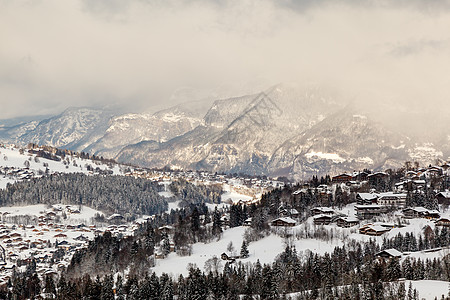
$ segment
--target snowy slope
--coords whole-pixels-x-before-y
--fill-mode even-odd
[[[25,161],[29,162],[29,170],[37,176],[40,171],[44,173],[47,167],[50,173],[56,172],[65,173],[70,173],[79,172],[87,174],[91,173],[87,169],[87,165],[90,165],[95,168],[99,167],[102,170],[110,170],[117,175],[121,173],[120,168],[117,164],[112,168],[104,164],[90,160],[78,158],[71,158],[69,164],[64,164],[63,161],[56,161],[47,159],[40,157],[36,159],[36,155],[28,153],[26,149],[23,154],[19,154],[21,149],[9,146],[7,147],[0,147],[0,168],[8,167],[10,168],[21,169],[25,168]],[[20,179],[15,176],[10,176],[3,173],[0,177],[0,188],[5,188],[7,183],[11,183]]]

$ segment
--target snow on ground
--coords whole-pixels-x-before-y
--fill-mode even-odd
[[[411,289],[416,289],[419,294],[418,300],[419,299],[432,300],[436,298],[440,300],[442,295],[447,296],[449,292],[450,283],[445,281],[429,280],[417,280],[419,281],[404,280],[406,292],[407,294],[409,287],[410,282],[413,288]],[[289,299],[295,299],[300,293],[291,293],[287,295]]]
[[[229,203],[231,199],[232,203],[236,203],[240,201],[241,200],[245,201],[249,201],[253,199],[253,197],[237,193],[238,192],[230,191],[224,191],[226,192],[221,195],[221,202],[225,202]]]
[[[449,292],[450,284],[449,282],[443,281],[429,280],[411,281],[407,280],[405,283],[406,290],[408,291],[410,281],[414,290],[415,288],[419,293],[419,299],[431,300],[436,298],[441,299],[441,295],[447,296]]]
[[[339,163],[347,161],[343,158],[339,156],[339,154],[334,153],[330,153],[316,152],[312,151],[306,154],[305,153],[305,157],[309,159],[322,159],[331,160],[336,163]]]
[[[0,177],[0,189],[2,189],[6,188],[7,184],[10,183],[12,184],[17,181],[14,179],[12,179],[4,177]]]
[[[200,269],[204,270],[205,262],[209,259],[215,256],[219,258],[223,252],[230,254],[227,250],[228,243],[232,242],[234,247],[234,253],[231,255],[239,255],[243,239],[243,235],[247,227],[242,226],[225,230],[221,239],[207,244],[199,243],[192,245],[192,255],[183,257],[179,256],[175,253],[171,253],[164,259],[160,259],[156,260],[156,265],[152,270],[160,276],[163,272],[176,277],[181,274],[184,276],[188,274],[188,268],[190,264],[196,264]],[[238,260],[244,263],[248,262],[255,263],[258,259],[261,264],[268,263],[272,263],[279,254],[284,251],[286,246],[285,241],[282,237],[272,234],[260,240],[248,244],[249,258]],[[330,243],[322,241],[310,239],[298,240],[290,241],[290,244],[295,246],[298,252],[312,251],[316,253],[323,254],[326,252],[332,252],[335,246],[343,243],[341,241],[335,240]],[[223,268],[225,261],[221,260]]]
[[[8,217],[21,216],[33,216],[37,217],[54,210],[46,204],[35,204],[37,205],[18,206],[4,207],[0,207],[0,214],[8,213],[7,215]],[[97,214],[103,214],[102,212],[91,208],[86,206],[80,206],[80,212],[71,214],[66,212],[67,219],[61,218],[61,223],[72,224],[72,223],[87,222]],[[67,205],[59,205],[65,208]],[[73,206],[71,207],[79,208],[78,206]]]
[[[181,202],[181,200],[179,200],[172,202],[168,202],[168,207],[167,212],[171,213],[169,212],[173,209],[174,210],[179,209],[179,205]]]
[[[110,168],[106,165],[88,160],[79,158],[75,158],[70,157],[70,164],[64,166],[63,161],[50,160],[40,157],[38,158],[38,162],[35,161],[36,154],[29,154],[25,148],[24,154],[20,154],[18,148],[14,148],[8,147],[4,148],[0,147],[0,167],[6,167],[25,168],[24,164],[27,159],[29,161],[31,170],[39,171],[40,170],[45,171],[44,163],[48,163],[48,167],[51,172],[72,173],[77,172],[88,173],[86,166],[86,164],[90,164],[94,169],[98,167],[104,171]],[[115,167],[111,169],[115,175],[120,174],[120,169],[118,165],[115,165]],[[76,162],[77,166],[72,165],[74,160]],[[32,160],[29,160],[30,156]]]
[[[168,191],[161,191],[163,192],[158,192],[158,194],[166,198],[170,198],[174,196],[174,194],[172,192]]]

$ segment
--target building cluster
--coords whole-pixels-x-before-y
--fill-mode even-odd
[[[74,253],[78,250],[87,247],[90,240],[106,231],[110,231],[114,235],[132,235],[138,224],[127,224],[103,226],[99,227],[91,223],[87,226],[85,220],[76,218],[80,213],[79,206],[55,205],[50,208],[35,214],[32,218],[19,215],[15,216],[17,220],[26,219],[26,223],[12,223],[14,218],[8,211],[0,212],[3,221],[0,225],[0,285],[6,284],[15,268],[24,268],[31,262],[36,262],[36,271],[40,276],[55,275],[69,264]]]

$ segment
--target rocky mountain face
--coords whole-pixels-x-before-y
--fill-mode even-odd
[[[45,119],[41,121],[31,121],[26,123],[3,129],[2,139],[10,142],[22,144],[35,143],[41,145],[49,145],[62,148],[66,148],[76,150],[81,150],[95,141],[102,133],[105,129],[106,125],[112,114],[111,112],[98,109],[86,108],[69,108],[59,115]]]
[[[311,175],[334,174],[367,168],[383,170],[402,166],[405,161],[418,161],[423,165],[434,164],[437,159],[446,159],[450,153],[450,139],[447,135],[439,140],[421,140],[404,133],[395,126],[390,126],[372,113],[349,103],[334,91],[312,86],[299,86],[282,84],[257,94],[219,100],[211,104],[190,102],[151,114],[137,114],[114,115],[110,112],[85,108],[69,109],[60,115],[38,122],[30,122],[13,127],[0,127],[0,138],[25,144],[31,142],[84,151],[125,162],[143,166],[160,168],[168,166],[176,168],[206,170],[210,171],[293,177],[297,179],[310,177]]]
[[[118,161],[125,161],[150,167],[160,167],[169,166],[187,169],[204,169],[221,172],[240,172],[254,174],[267,174],[269,163],[274,152],[283,142],[323,120],[340,106],[331,95],[313,87],[306,90],[288,86],[277,86],[264,93],[242,97],[216,101],[206,114],[202,125],[187,133],[164,143],[145,142],[125,147],[117,156]]]
[[[158,112],[154,114],[127,114],[114,117],[110,120],[107,128],[103,136],[86,148],[86,151],[106,157],[115,157],[124,147],[144,141],[160,143],[164,142],[181,135],[195,128],[203,122],[198,111],[192,111],[181,105],[175,107]]]

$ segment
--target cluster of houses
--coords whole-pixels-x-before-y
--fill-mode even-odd
[[[24,168],[10,167],[6,166],[2,167],[0,165],[0,175],[7,178],[14,180],[26,180],[42,176],[31,170],[29,168],[23,167]]]
[[[8,222],[11,213],[7,212],[0,212],[2,219],[0,226],[0,285],[6,284],[12,273],[14,268],[20,268],[32,261],[36,262],[37,273],[42,276],[49,275],[56,275],[60,270],[68,265],[74,253],[78,250],[87,247],[88,243],[96,236],[108,231],[115,235],[120,235],[125,236],[132,235],[138,224],[130,224],[112,225],[100,227],[93,224],[86,225],[75,217],[80,213],[79,207],[66,205],[55,205],[49,209],[34,215],[32,219],[27,219],[29,224],[16,224],[12,222]],[[64,213],[68,216],[67,220],[61,217]],[[71,214],[74,218],[70,218]]]

